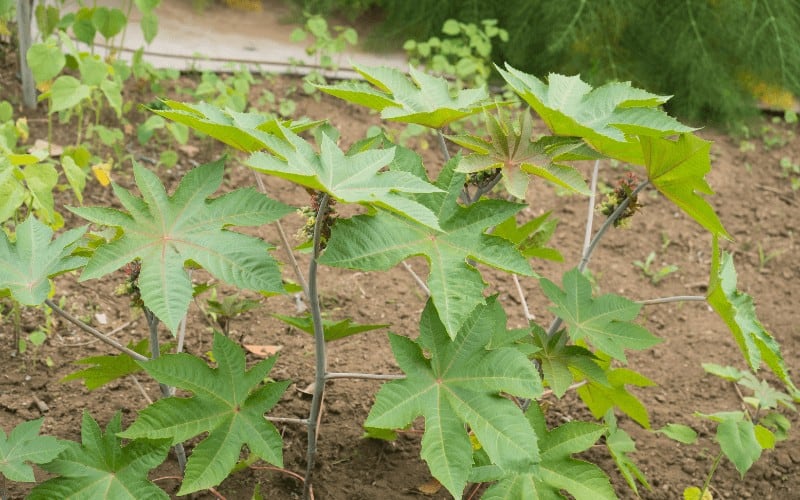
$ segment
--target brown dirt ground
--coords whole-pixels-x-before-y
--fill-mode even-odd
[[[712,141],[713,171],[707,178],[717,193],[711,200],[735,241],[725,247],[735,255],[740,288],[756,298],[760,319],[781,343],[788,366],[796,369],[800,352],[800,313],[797,308],[800,266],[795,259],[799,200],[778,164],[784,156],[800,162],[797,125],[775,124],[767,118],[750,126],[755,135],[747,142],[709,129],[699,134]],[[678,499],[686,486],[701,484],[717,450],[711,427],[691,414],[740,409],[742,404],[733,386],[703,373],[702,361],[743,367],[743,360],[722,321],[701,302],[645,307],[640,322],[665,341],[654,349],[630,355],[630,365],[659,384],[636,393],[647,403],[654,429],[671,422],[689,424],[701,433],[698,445],[683,446],[643,429],[623,416],[619,423],[637,439],[636,461],[652,483],[652,491],[640,490],[643,499]],[[23,421],[45,416],[44,433],[79,441],[81,412],[87,410],[104,426],[114,412],[121,409],[126,426],[146,403],[131,379],[124,379],[92,392],[75,382],[62,384],[59,380],[76,369],[72,362],[84,357],[111,353],[109,349],[64,321],[58,321],[44,347],[15,357],[11,322],[0,322],[0,426],[6,431]],[[362,425],[380,383],[372,381],[342,380],[329,383],[322,422],[315,490],[317,499],[424,498],[418,488],[432,479],[418,455],[422,421],[393,443],[361,439]],[[596,253],[591,266],[601,291],[619,293],[637,299],[703,293],[710,262],[710,236],[665,199],[649,191],[641,197],[645,207],[627,230],[615,230]],[[413,336],[425,300],[409,274],[400,266],[386,273],[367,273],[323,268],[320,279],[324,309],[332,318],[391,324],[392,331]],[[294,381],[271,416],[306,418],[310,399],[300,391],[313,380],[312,338],[273,319],[271,313],[294,314],[293,297],[275,297],[233,322],[231,336],[245,344],[281,345],[280,359],[270,376]],[[795,431],[790,439],[765,453],[742,481],[729,462],[722,462],[713,483],[715,498],[794,498],[800,485],[800,439]],[[126,343],[146,336],[146,322],[114,290],[123,278],[121,272],[97,282],[77,283],[75,275],[59,278],[55,300],[66,296],[67,309],[84,318],[104,313],[108,322],[93,324]],[[536,264],[537,270],[554,281],[578,260],[587,206],[585,199],[561,194],[537,180],[530,193],[527,217],[552,209],[561,222],[554,240],[568,265]],[[384,333],[376,331],[329,344],[329,370],[398,373]],[[367,127],[379,122],[375,115],[324,96],[319,102],[298,92],[291,96],[298,104],[297,116],[329,119],[342,133],[344,145],[362,137]],[[264,498],[299,498],[300,483],[284,472],[256,467],[232,476],[217,488],[219,498],[249,499],[258,483]],[[199,150],[192,158],[182,152],[178,166],[158,171],[169,187],[193,164],[214,160],[224,149],[209,139],[192,139]],[[290,424],[278,426],[283,435],[286,469],[302,474],[305,461],[305,428]],[[508,312],[510,326],[522,326],[523,315],[511,278],[488,270],[484,275]],[[196,304],[190,310],[187,350],[198,355],[210,350],[211,327]],[[657,251],[657,265],[676,264],[680,269],[655,286],[631,263]],[[549,415],[553,424],[588,415],[573,394],[560,401],[552,399]],[[272,197],[297,206],[309,204],[306,192],[278,180],[266,180]],[[609,473],[621,498],[635,497],[622,481],[604,447],[598,446],[587,454]],[[234,153],[228,164],[226,187],[253,185],[252,174]],[[535,280],[521,282],[534,314],[545,324],[551,319]],[[152,473],[152,477],[170,493],[177,491],[176,464],[173,458]],[[12,62],[0,69],[0,85],[7,100],[20,102]],[[158,156],[156,140],[141,148],[131,134],[126,137],[127,150],[141,162]],[[91,181],[86,192],[86,205],[115,204],[109,190]],[[413,138],[410,143],[422,149],[429,166],[441,163],[431,139]],[[32,138],[46,137],[46,116],[40,111],[28,114]],[[281,76],[263,84],[280,97],[298,81]],[[28,309],[22,318],[25,333],[41,325],[42,312]],[[56,125],[54,143],[69,144],[75,135],[71,126]],[[608,185],[616,181],[625,170],[604,164],[599,178]],[[129,161],[112,171],[116,182],[131,185]],[[154,97],[142,88],[128,88],[126,98],[146,103]],[[29,485],[6,484],[11,499],[23,496]],[[153,398],[158,392],[157,386],[143,375],[138,378]],[[297,215],[285,220],[291,235],[304,221]],[[270,242],[279,243],[273,227],[256,231]],[[57,197],[61,204],[75,204],[68,190]],[[410,265],[424,274],[425,261],[416,258]],[[134,124],[144,116],[135,111],[129,117]],[[429,498],[450,498],[443,489]],[[761,263],[759,250],[774,257]],[[43,401],[49,409],[42,413],[35,401]],[[213,498],[212,493],[200,493],[193,498]],[[277,249],[276,256],[285,263],[285,252]],[[81,222],[67,216],[67,225]],[[206,278],[197,272],[196,282]],[[43,363],[49,356],[54,366]]]

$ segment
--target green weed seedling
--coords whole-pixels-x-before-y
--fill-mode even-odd
[[[260,306],[261,302],[250,299],[243,298],[238,294],[224,296],[222,300],[218,300],[215,293],[214,297],[206,300],[207,306],[206,311],[213,321],[217,323],[225,336],[229,336],[231,322],[239,316],[247,312]]]
[[[660,340],[639,323],[642,308],[668,302],[705,301],[728,326],[748,366],[735,374],[736,382],[754,391],[745,401],[753,410],[706,415],[717,424],[720,448],[742,474],[789,429],[777,410],[800,399],[776,339],[758,322],[751,297],[739,291],[732,256],[719,246],[729,235],[704,194],[713,192],[704,177],[711,171],[710,143],[660,109],[669,98],[617,82],[594,88],[579,77],[553,74],[545,81],[507,65],[496,69],[508,86],[529,108],[503,113],[486,88],[453,88],[448,81],[411,67],[408,74],[395,69],[356,66],[367,82],[318,85],[318,90],[377,111],[384,122],[427,127],[442,146],[443,161],[425,160],[415,151],[395,143],[379,130],[343,150],[334,127],[317,122],[282,120],[260,114],[166,100],[153,115],[198,130],[248,155],[244,163],[254,171],[309,190],[309,250],[308,268],[301,269],[288,242],[283,247],[309,315],[279,319],[313,335],[314,380],[307,418],[283,417],[281,399],[291,381],[270,378],[277,356],[247,366],[243,347],[217,332],[208,358],[180,352],[188,331],[199,329],[186,318],[196,291],[190,272],[199,267],[238,291],[214,305],[217,317],[234,315],[252,305],[235,298],[246,290],[266,296],[287,293],[286,279],[268,241],[232,229],[278,223],[297,210],[249,186],[218,194],[225,174],[224,159],[190,169],[170,190],[153,171],[135,163],[131,188],[114,184],[115,206],[69,207],[74,214],[107,231],[98,235],[83,225],[57,234],[33,214],[0,236],[0,292],[27,306],[44,305],[121,353],[77,361],[92,366],[67,377],[95,388],[123,376],[146,374],[161,384],[163,398],[136,411],[137,418],[124,430],[118,413],[104,429],[88,414],[83,415],[81,444],[40,437],[38,423],[25,422],[0,439],[0,473],[9,481],[34,481],[28,463],[37,463],[53,475],[30,491],[32,499],[108,496],[116,498],[169,498],[148,476],[175,445],[182,474],[179,496],[213,488],[257,457],[283,470],[283,439],[272,421],[306,428],[305,470],[299,473],[305,500],[314,494],[318,431],[325,386],[347,377],[384,381],[364,422],[369,435],[390,438],[424,416],[420,454],[434,477],[457,499],[473,484],[486,485],[483,498],[617,498],[606,470],[576,457],[602,439],[634,495],[650,485],[633,458],[637,446],[626,426],[651,427],[647,388],[657,383],[638,372],[630,352],[658,348]],[[595,250],[621,221],[638,224],[637,197],[647,190],[664,196],[712,236],[707,294],[634,301],[614,293],[601,293],[588,276],[602,276],[604,262],[589,265]],[[388,334],[398,373],[328,371],[327,342],[384,327],[323,319],[332,301],[320,301],[319,276],[329,267],[376,273],[405,264],[426,300],[413,335]],[[147,320],[148,335],[126,347],[51,301],[52,277],[75,271],[81,283],[105,277],[121,269],[128,275],[126,289]],[[564,260],[551,238],[557,228],[548,207],[539,207],[532,177],[586,198],[585,246],[568,270],[547,276],[535,271],[541,259]],[[506,307],[497,295],[489,295],[489,269],[539,288],[546,300],[532,311],[520,285],[517,298],[529,323],[510,330]],[[543,410],[545,395],[560,398],[573,391],[591,416],[549,428]],[[597,208],[595,188],[604,163],[613,159],[636,170]],[[447,134],[454,123],[481,116],[487,134]],[[766,367],[784,390],[770,390],[751,374]],[[550,133],[533,137],[533,113],[543,120]],[[418,276],[405,260],[426,258],[426,273]],[[654,252],[640,268],[661,280],[667,273],[652,270]],[[15,451],[24,443],[42,453],[21,456]],[[197,442],[185,462],[181,443]],[[161,340],[160,326],[177,339]],[[674,427],[663,432],[689,438]],[[745,432],[747,443],[729,438]],[[594,164],[587,181],[585,160]]]
[[[800,187],[800,165],[788,157],[781,157],[780,164],[782,171],[784,177],[789,179],[792,190],[797,191]]]
[[[777,250],[770,252],[766,252],[760,242],[757,246],[758,258],[758,264],[759,272],[763,272],[767,267],[770,262],[777,257],[785,253],[785,250]]]
[[[652,266],[657,256],[655,252],[653,251],[649,253],[644,262],[637,260],[633,262],[634,266],[640,269],[643,275],[648,278],[653,285],[657,285],[666,278],[680,269],[675,265],[670,265],[664,266],[658,269],[654,269]]]

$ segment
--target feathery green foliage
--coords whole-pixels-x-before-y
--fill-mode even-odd
[[[752,93],[754,86],[765,84],[783,88],[800,96],[800,1],[790,0],[643,2],[628,0],[510,0],[503,2],[487,2],[483,0],[376,0],[372,1],[332,0],[294,0],[314,9],[355,13],[376,5],[384,13],[385,21],[369,41],[374,45],[398,46],[408,38],[423,41],[438,35],[444,22],[449,19],[478,24],[485,19],[498,19],[498,26],[509,32],[508,42],[496,46],[493,54],[496,62],[504,61],[526,72],[541,76],[551,72],[571,74],[580,72],[592,85],[613,80],[629,80],[652,91],[676,95],[668,107],[672,112],[692,122],[710,121],[727,124],[754,114],[756,102]]]

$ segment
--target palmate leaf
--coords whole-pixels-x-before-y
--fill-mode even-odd
[[[361,333],[389,327],[391,325],[385,324],[361,324],[353,322],[351,319],[347,318],[343,320],[337,321],[323,319],[324,338],[326,342],[337,340]],[[273,314],[272,316],[313,336],[314,332],[313,320],[310,315],[299,317],[294,317],[277,314]]]
[[[242,113],[229,110],[224,110],[204,102],[189,104],[165,99],[161,101],[167,109],[149,109],[154,113],[206,134],[236,149],[249,153],[269,148],[264,138],[275,135],[282,137],[281,126],[295,133],[300,133],[324,122],[304,119],[294,122],[290,120],[284,121],[258,113]]]
[[[143,371],[141,367],[129,355],[121,354],[94,356],[76,360],[73,364],[93,366],[72,373],[62,378],[60,382],[66,382],[74,380],[82,380],[89,391],[94,390],[114,380]],[[137,343],[130,342],[127,347],[132,350],[145,356],[149,356],[149,339],[144,339]],[[168,352],[175,344],[171,343],[164,343],[159,346],[161,354]]]
[[[472,173],[490,169],[501,169],[503,174],[502,181],[507,191],[518,199],[525,199],[529,181],[529,174],[540,177],[575,192],[588,195],[589,190],[581,174],[576,169],[560,162],[565,158],[579,157],[577,151],[588,150],[582,140],[573,138],[560,138],[546,137],[536,141],[531,140],[533,126],[530,113],[526,110],[520,114],[518,123],[510,123],[507,118],[488,116],[486,121],[490,137],[488,141],[474,136],[449,136],[450,140],[475,152],[465,157],[458,166],[457,172]],[[590,157],[589,150],[584,158]]]
[[[712,207],[699,193],[715,194],[704,178],[711,168],[709,151],[711,143],[690,134],[681,134],[677,141],[656,137],[641,137],[641,143],[649,179],[659,191],[715,236],[730,238]]]
[[[417,196],[417,200],[436,214],[439,225],[444,232],[438,232],[425,225],[383,210],[377,210],[374,215],[363,215],[337,222],[320,262],[326,265],[364,270],[387,270],[406,258],[417,255],[424,255],[431,265],[427,285],[434,303],[447,332],[453,339],[473,309],[484,302],[483,292],[485,285],[480,274],[466,259],[470,259],[506,271],[529,276],[534,274],[528,262],[508,240],[484,233],[487,229],[517,213],[524,205],[498,200],[481,200],[467,207],[458,204],[457,197],[465,179],[464,174],[452,172],[459,159],[455,158],[445,165],[436,182],[443,192]]]
[[[52,240],[53,232],[49,227],[31,216],[16,228],[16,241],[12,244],[4,231],[0,231],[0,291],[8,289],[14,299],[25,305],[38,305],[46,300],[51,290],[50,278],[80,267],[86,263],[87,259],[71,255],[85,232],[87,227],[76,228],[64,233]]]
[[[791,379],[778,343],[757,318],[752,296],[737,290],[737,275],[731,255],[720,250],[716,236],[713,241],[712,261],[707,300],[709,304],[723,320],[730,330],[750,368],[754,371],[758,371],[763,361],[786,386],[788,390],[796,400],[800,397],[800,392]]]
[[[34,471],[28,463],[44,464],[51,461],[67,446],[52,436],[40,436],[39,432],[44,418],[23,422],[10,431],[8,436],[0,428],[0,474],[11,481],[24,482],[35,482]]]
[[[276,156],[259,152],[253,154],[247,162],[248,166],[265,173],[286,179],[309,188],[325,192],[337,200],[348,203],[372,204],[396,212],[435,229],[440,229],[435,214],[427,207],[398,193],[429,193],[441,190],[411,173],[397,170],[380,171],[395,160],[395,149],[370,149],[344,154],[327,134],[323,134],[320,147],[321,151],[318,155],[309,143],[289,130],[281,127],[285,140],[274,138],[267,139],[268,147]]]
[[[384,120],[417,124],[436,129],[440,129],[454,121],[479,112],[496,104],[486,102],[489,98],[486,88],[461,90],[453,97],[446,79],[429,75],[410,67],[411,80],[399,70],[385,67],[377,67],[371,68],[354,65],[354,69],[363,76],[370,85],[362,83],[345,82],[334,85],[323,85],[317,86],[320,90],[350,102],[380,111]]]
[[[585,378],[601,385],[609,384],[604,370],[598,365],[596,356],[584,347],[573,345],[567,345],[568,335],[564,329],[550,336],[540,325],[532,325],[532,343],[539,348],[532,357],[538,360],[545,382],[550,386],[554,394],[559,398],[565,394],[574,380],[573,370],[584,376]]]
[[[616,406],[644,428],[650,428],[649,413],[638,397],[629,391],[626,386],[647,387],[656,385],[652,380],[633,370],[626,368],[610,368],[611,357],[599,352],[597,362],[604,371],[606,382],[601,378],[587,376],[588,383],[578,388],[577,392],[595,418],[600,418]]]
[[[500,392],[527,398],[537,398],[542,392],[541,382],[535,369],[525,356],[513,348],[485,349],[494,331],[505,326],[505,315],[499,305],[492,299],[489,304],[475,309],[454,340],[449,338],[430,300],[422,314],[418,342],[396,335],[390,335],[392,350],[407,378],[383,385],[364,425],[369,428],[395,429],[404,427],[421,415],[425,417],[425,430],[422,442],[421,456],[427,462],[432,474],[456,497],[460,496],[466,484],[472,465],[472,445],[465,424],[469,427],[493,463],[507,471],[529,471],[539,460],[536,435],[518,407],[508,399],[500,396]],[[425,356],[423,349],[431,353],[430,357]]]
[[[241,347],[221,334],[215,332],[212,353],[219,367],[211,368],[199,358],[185,353],[165,355],[139,364],[154,378],[162,383],[190,391],[194,394],[189,398],[172,397],[160,400],[140,412],[136,421],[118,436],[126,438],[169,439],[173,445],[208,431],[208,436],[195,447],[187,463],[184,480],[178,495],[182,495],[217,485],[227,477],[239,458],[242,446],[246,445],[253,454],[282,468],[282,438],[273,425],[264,418],[264,414],[276,404],[290,381],[262,384],[278,357],[273,357],[260,362],[248,370],[245,369],[245,354]]]
[[[506,64],[506,70],[497,69],[513,90],[537,112],[555,135],[581,137],[599,152],[619,160],[638,165],[643,164],[643,157],[637,136],[661,137],[696,130],[682,124],[658,108],[671,97],[657,95],[632,87],[630,82],[613,82],[594,89],[578,76],[549,75],[547,84],[532,75],[517,70]]]
[[[617,295],[608,294],[595,298],[592,295],[591,283],[576,267],[563,275],[564,291],[547,279],[541,278],[542,290],[555,305],[551,310],[563,320],[573,341],[587,340],[600,350],[621,361],[626,362],[624,349],[647,349],[661,341],[644,328],[632,322],[638,315],[641,305]]]
[[[648,490],[652,489],[643,473],[629,456],[636,451],[635,443],[628,433],[618,427],[616,417],[612,409],[608,409],[604,417],[608,430],[606,437],[606,445],[621,474],[629,486],[638,497],[638,491],[637,482],[641,484]]]
[[[506,239],[514,243],[525,258],[538,258],[563,262],[563,257],[557,249],[546,246],[552,237],[558,225],[558,220],[550,218],[553,211],[549,211],[519,226],[516,223],[516,217],[512,216],[496,226],[492,234]]]
[[[121,429],[121,415],[118,411],[108,424],[104,434],[96,421],[84,411],[82,423],[82,443],[67,442],[67,448],[55,460],[41,466],[46,470],[59,476],[48,480],[34,488],[27,498],[31,500],[48,500],[52,499],[79,500],[94,498],[128,500],[151,499],[168,499],[169,495],[147,479],[148,471],[162,463],[166,457],[170,443],[166,440],[153,441],[147,440],[135,441],[124,446],[116,435]]]
[[[509,474],[502,477],[481,497],[485,500],[553,500],[571,498],[578,500],[590,500],[617,499],[616,495],[607,475],[594,464],[572,458],[572,454],[580,453],[591,447],[605,433],[605,426],[587,422],[569,422],[551,431],[547,430],[544,416],[538,405],[533,404],[526,414],[527,419],[539,438],[538,445],[541,462],[536,469],[526,472]],[[563,491],[567,492],[571,497],[564,496]]]
[[[119,227],[123,232],[122,237],[98,248],[90,259],[81,276],[81,281],[101,277],[138,258],[142,262],[138,282],[144,304],[173,332],[188,309],[192,294],[191,280],[184,269],[184,263],[190,259],[219,279],[242,288],[267,292],[282,292],[281,276],[276,262],[268,252],[270,246],[260,239],[224,229],[229,225],[250,226],[271,222],[291,212],[292,208],[270,199],[252,189],[240,189],[215,198],[207,198],[219,188],[223,177],[223,164],[221,160],[192,169],[184,176],[174,194],[169,196],[155,174],[138,165],[134,165],[134,175],[143,198],[134,197],[129,191],[115,184],[113,190],[129,213],[110,208],[90,207],[70,208],[76,214],[94,223]]]

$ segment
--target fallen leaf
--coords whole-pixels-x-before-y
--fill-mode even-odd
[[[425,483],[417,487],[417,490],[421,493],[428,496],[432,496],[438,493],[442,489],[442,485],[437,479],[433,478]]]
[[[282,346],[276,345],[250,345],[244,344],[243,347],[249,352],[259,357],[263,357],[264,358],[275,355],[279,351],[282,349]]]
[[[187,156],[191,158],[195,156],[199,151],[198,147],[192,145],[186,144],[187,145],[182,145],[178,147],[179,150],[187,155]]]
[[[57,157],[63,154],[64,149],[62,146],[55,144],[50,144],[48,141],[40,139],[36,139],[34,143],[28,150],[29,153],[34,154],[38,152],[44,152],[48,154],[53,157]]]

